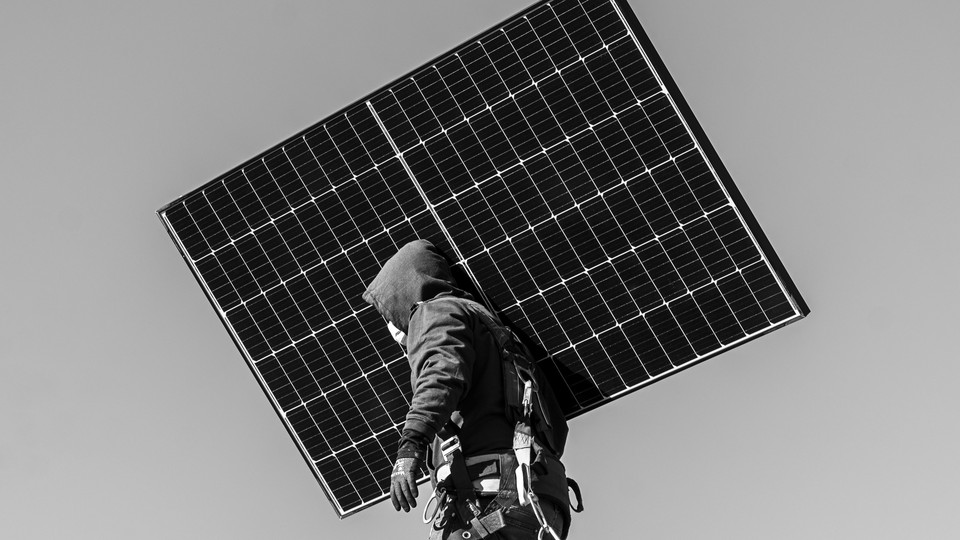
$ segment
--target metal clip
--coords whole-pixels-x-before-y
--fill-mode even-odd
[[[469,522],[470,526],[476,534],[478,538],[484,538],[505,527],[506,523],[502,510],[498,509],[496,511],[481,517],[476,517]]]
[[[475,501],[469,499],[464,502],[472,514],[478,519],[481,514],[481,510]]]
[[[436,489],[434,489],[424,508],[422,519],[424,524],[428,524],[432,522],[445,504],[446,498],[446,491],[439,497]],[[431,504],[436,503],[432,512],[430,512]],[[430,515],[428,518],[428,512]]]
[[[441,453],[444,461],[449,463],[452,459],[452,454],[460,449],[460,444],[458,436],[453,436],[441,442],[440,447]]]
[[[517,461],[517,467],[515,471],[516,481],[516,487],[521,505],[528,504],[527,494],[531,492],[530,476],[531,448],[533,441],[533,437],[529,425],[524,423],[518,423],[515,427],[513,445],[514,454]]]
[[[479,517],[479,522],[487,532],[488,535],[496,532],[506,526],[504,515],[502,510],[498,509],[497,510],[480,518]]]
[[[524,415],[525,418],[529,418],[532,412],[532,397],[533,387],[532,380],[527,379],[524,384],[523,398],[522,400]]]
[[[560,540],[559,536],[555,530],[550,526],[539,503],[539,499],[534,493],[529,494],[530,499],[530,503],[535,516],[541,527],[538,533],[538,540],[543,540],[548,533],[553,540]]]
[[[520,463],[515,471],[517,492],[519,501],[522,507],[530,504],[533,493],[530,487],[530,474],[529,465]]]

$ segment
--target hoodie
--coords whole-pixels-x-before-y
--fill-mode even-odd
[[[508,423],[504,407],[503,376],[498,346],[483,317],[491,317],[488,310],[457,285],[445,256],[428,241],[418,240],[406,244],[384,266],[363,295],[363,299],[377,309],[384,319],[406,333],[405,344],[411,372],[412,399],[403,430],[401,450],[415,444],[419,456],[456,411],[462,420],[459,436],[462,452],[467,456],[506,451],[512,447],[513,426]]]

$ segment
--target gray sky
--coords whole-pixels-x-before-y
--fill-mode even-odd
[[[157,208],[528,5],[502,0],[127,2],[4,1],[0,11],[0,279],[0,538],[25,539],[394,538],[425,538],[418,516],[395,513],[386,503],[340,522],[154,213]],[[960,301],[957,209],[960,96],[960,5],[953,1],[648,0],[631,2],[681,89],[811,308],[811,317],[574,420],[565,462],[585,491],[587,511],[574,522],[573,538],[887,539],[960,537],[960,398],[956,340]]]

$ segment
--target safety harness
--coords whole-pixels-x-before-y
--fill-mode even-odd
[[[462,538],[483,538],[507,526],[503,511],[518,506],[530,506],[540,525],[538,539],[548,536],[554,540],[565,539],[569,524],[568,504],[574,512],[581,512],[583,508],[579,485],[567,477],[558,456],[562,453],[566,435],[566,426],[562,418],[551,418],[549,405],[540,394],[541,387],[535,376],[536,369],[526,348],[514,338],[511,330],[503,325],[478,304],[476,311],[496,339],[502,362],[506,411],[515,424],[512,453],[463,457],[458,436],[460,427],[452,420],[438,432],[440,454],[444,460],[435,473],[436,487],[424,510],[423,523],[432,523],[442,509],[445,515],[434,525],[439,528],[456,518],[467,527]],[[563,526],[558,532],[547,521],[533,486],[538,482],[551,496],[551,500],[562,506]],[[484,509],[479,507],[477,495],[496,496]],[[568,489],[574,491],[577,501],[576,508],[569,502]],[[558,408],[553,406],[553,415],[561,415]],[[532,468],[535,461],[540,474]],[[545,398],[554,399],[551,393]],[[458,298],[462,302],[474,303]]]

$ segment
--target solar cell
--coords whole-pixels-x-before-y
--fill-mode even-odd
[[[624,0],[556,0],[541,2],[162,208],[158,214],[341,518],[386,498],[391,464],[410,397],[409,366],[374,310],[363,303],[360,295],[388,258],[410,239],[427,238],[443,249],[489,304],[545,354],[541,360],[570,418],[799,318],[808,310]]]

